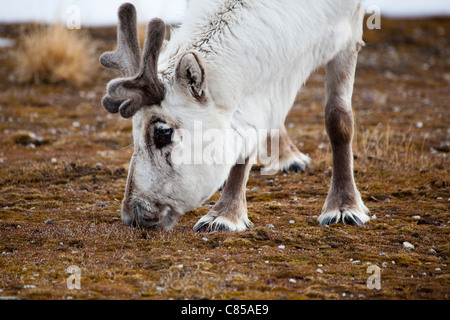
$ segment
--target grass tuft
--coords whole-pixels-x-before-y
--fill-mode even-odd
[[[14,53],[16,79],[21,83],[28,83],[39,84],[43,83],[58,84],[70,84],[75,86],[79,86],[88,83],[92,76],[94,69],[95,60],[93,56],[94,44],[90,37],[86,34],[75,30],[70,30],[63,26],[59,25],[52,25],[48,26],[35,26],[20,38],[18,48]]]

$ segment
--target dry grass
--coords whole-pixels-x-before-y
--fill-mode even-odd
[[[88,83],[94,70],[95,59],[93,55],[94,49],[94,43],[88,35],[77,30],[70,30],[65,27],[60,25],[42,26],[37,25],[19,39],[19,47],[13,54],[15,62],[15,72],[17,80],[22,83],[26,83],[30,82],[36,84],[44,83],[57,84],[63,83],[78,86]]]

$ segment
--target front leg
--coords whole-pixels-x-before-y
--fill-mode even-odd
[[[327,64],[325,85],[326,93],[325,116],[326,129],[331,143],[333,160],[333,168],[332,183],[321,214],[318,219],[321,225],[328,225],[342,221],[343,223],[355,225],[361,225],[369,220],[369,216],[367,215],[369,211],[362,201],[360,194],[356,186],[353,174],[353,161],[352,144],[354,125],[353,114],[351,104],[351,100],[359,42],[355,43],[350,43],[348,48],[339,53],[334,59]]]
[[[252,224],[248,218],[247,213],[247,205],[245,191],[248,178],[251,167],[249,159],[248,157],[244,164],[236,164],[231,170],[221,197],[211,210],[197,222],[193,229],[196,231],[205,231],[209,232],[214,231],[243,231],[252,227]]]

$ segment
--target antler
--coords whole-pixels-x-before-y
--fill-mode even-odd
[[[140,56],[140,49],[137,34],[136,8],[130,3],[126,3],[121,5],[118,12],[119,22],[118,26],[117,41],[118,45],[115,51],[104,53],[100,58],[100,62],[104,67],[120,70],[124,77],[131,77],[139,70]]]
[[[160,19],[152,19],[147,26],[147,31],[142,58],[141,59],[136,27],[136,10],[132,4],[126,3],[119,8],[118,45],[116,51],[104,53],[100,59],[100,63],[106,67],[120,70],[122,74],[125,78],[120,78],[110,81],[107,86],[107,94],[102,98],[102,103],[106,110],[112,113],[120,112],[121,116],[125,118],[131,118],[142,106],[147,105],[159,104],[164,99],[164,86],[157,76],[157,64],[160,51],[164,40],[165,30],[165,23]]]

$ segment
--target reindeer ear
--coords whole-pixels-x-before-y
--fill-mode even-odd
[[[205,74],[203,66],[198,55],[192,52],[189,52],[182,56],[176,68],[175,75],[176,82],[184,88],[188,90],[193,97],[202,102],[206,94],[204,93],[205,87]]]

